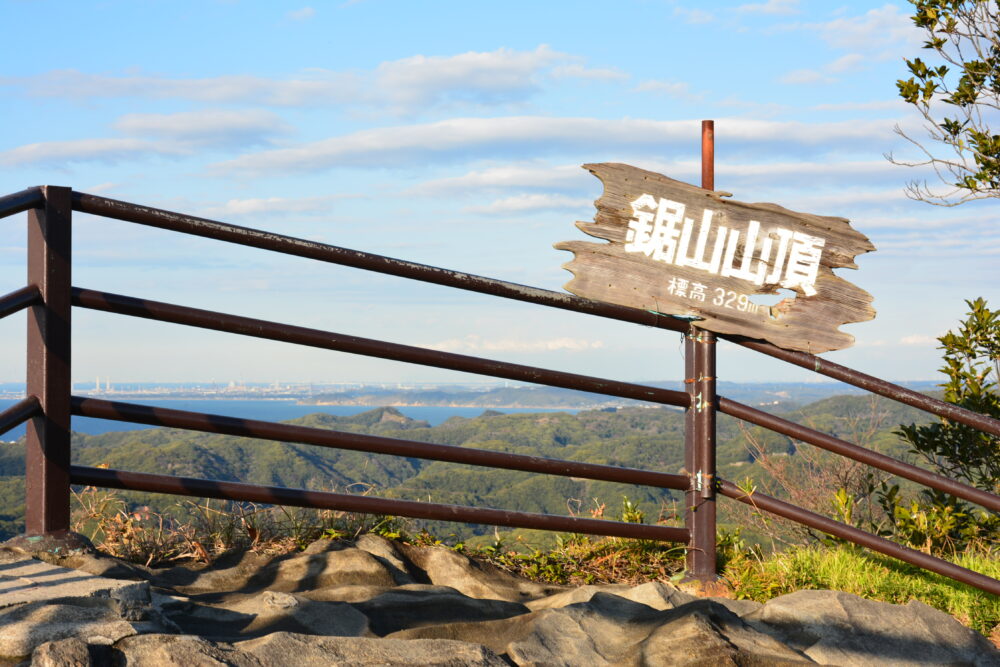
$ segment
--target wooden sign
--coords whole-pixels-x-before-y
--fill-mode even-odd
[[[716,332],[762,338],[782,348],[817,353],[852,346],[854,337],[837,329],[843,324],[873,319],[872,295],[833,273],[833,268],[856,268],[855,256],[875,249],[867,237],[851,228],[847,219],[796,212],[769,203],[745,203],[728,199],[728,193],[707,190],[625,164],[605,163],[583,165],[604,182],[604,194],[595,202],[597,213],[593,222],[576,222],[581,231],[610,243],[567,241],[554,246],[574,253],[574,259],[563,266],[575,275],[565,288],[578,296],[670,315],[698,318],[697,326]],[[769,307],[754,295],[777,294],[780,287],[797,293]]]

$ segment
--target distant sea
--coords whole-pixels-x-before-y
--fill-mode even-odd
[[[293,401],[275,400],[172,400],[162,399],[150,400],[128,399],[130,403],[159,406],[173,409],[268,421],[284,421],[316,413],[324,413],[340,416],[350,416],[374,409],[376,407],[356,406],[334,406],[300,405]],[[434,406],[418,407],[405,406],[396,408],[405,416],[418,420],[425,420],[433,426],[441,423],[454,416],[477,417],[489,408],[438,407]],[[117,421],[73,416],[71,430],[92,435],[115,431],[143,430],[156,427]],[[505,413],[558,412],[577,413],[575,409],[558,410],[534,408],[501,408],[494,411]],[[0,436],[1,441],[15,441],[24,435],[26,426],[22,425]],[[0,411],[18,402],[10,399],[0,399]]]

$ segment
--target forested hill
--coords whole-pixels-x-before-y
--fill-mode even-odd
[[[73,434],[73,461],[85,465],[108,464],[111,468],[323,490],[366,492],[383,496],[565,514],[568,508],[580,512],[602,501],[616,507],[624,494],[652,510],[680,497],[668,491],[430,461],[171,429],[157,429],[92,435]],[[408,418],[392,408],[380,408],[344,418],[319,412],[290,422],[299,425],[579,461],[675,472],[682,468],[684,412],[673,408],[630,407],[609,411],[504,414],[489,410],[474,418],[454,417],[437,426]],[[891,431],[900,424],[926,419],[920,412],[880,399],[856,396],[837,396],[784,412],[789,418],[843,438],[866,440],[885,453],[899,454],[905,450]],[[771,452],[796,457],[797,448],[790,439],[754,428],[742,432],[735,421],[720,414],[718,425],[718,474],[729,479],[757,478],[764,474],[745,445],[751,437]],[[0,530],[6,537],[19,531],[23,508],[23,446],[19,444],[0,448]],[[136,494],[135,501],[164,508],[177,499]]]

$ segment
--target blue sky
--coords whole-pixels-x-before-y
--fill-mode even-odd
[[[560,291],[570,275],[560,267],[571,258],[551,244],[583,236],[572,223],[590,219],[601,184],[579,166],[585,162],[622,161],[697,184],[700,119],[717,120],[717,187],[744,201],[772,201],[797,210],[848,217],[879,249],[858,259],[860,270],[839,272],[875,295],[876,320],[846,327],[858,344],[826,357],[892,379],[933,379],[939,364],[935,338],[959,321],[967,298],[982,296],[1000,307],[1000,234],[995,223],[996,201],[948,209],[906,200],[902,187],[920,173],[887,163],[884,153],[909,154],[894,125],[920,134],[916,113],[895,99],[895,81],[906,73],[902,58],[919,54],[922,35],[910,25],[906,2],[690,2],[666,0],[607,2],[415,2],[367,0],[328,3],[220,1],[0,1],[5,37],[0,76],[4,123],[0,127],[0,192],[47,183]],[[384,339],[627,380],[679,379],[681,366],[678,335],[600,320],[78,215],[74,226],[74,284]],[[468,376],[78,311],[74,312],[74,380],[84,382],[98,375],[117,381],[464,381]],[[802,371],[722,345],[720,378],[739,382],[809,379]],[[20,286],[24,273],[24,215],[0,224],[0,260],[9,290]],[[22,315],[0,322],[0,381],[24,377]]]

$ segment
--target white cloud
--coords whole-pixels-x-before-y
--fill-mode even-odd
[[[316,106],[352,102],[358,99],[361,92],[361,83],[356,75],[317,69],[289,79],[275,79],[246,75],[237,75],[184,79],[173,79],[149,75],[130,75],[118,77],[90,74],[74,70],[55,70],[37,76],[20,78],[10,77],[0,79],[0,85],[20,86],[31,96],[81,100],[97,98],[132,98],[184,100],[213,103],[248,103],[278,106]]]
[[[314,17],[316,13],[314,8],[308,6],[300,9],[288,12],[287,17],[296,21],[302,21],[310,19]]]
[[[149,75],[112,76],[89,74],[75,70],[54,70],[37,76],[0,78],[0,85],[21,87],[30,96],[70,99],[116,98],[179,99],[216,104],[253,104],[286,107],[342,105],[387,108],[398,113],[408,113],[443,104],[467,103],[480,104],[517,103],[535,94],[546,80],[573,78],[610,81],[628,79],[627,74],[613,68],[587,68],[579,57],[555,51],[544,44],[533,50],[499,49],[488,52],[469,52],[448,56],[419,55],[383,63],[374,70],[365,72],[342,72],[313,68],[287,78],[272,78],[244,75],[181,79]]]
[[[686,23],[697,24],[705,24],[714,21],[715,17],[712,13],[699,9],[689,9],[681,7],[674,7],[674,14],[684,19]]]
[[[752,163],[727,160],[716,165],[716,180],[742,200],[741,190],[760,185],[786,187],[809,186],[812,191],[819,182],[825,186],[885,183],[902,184],[901,169],[883,159],[863,161],[854,160],[838,161],[825,159],[816,161],[795,161]],[[579,164],[514,163],[509,165],[473,170],[463,174],[424,182],[409,190],[406,194],[427,195],[480,195],[484,192],[523,191],[541,190],[596,198],[600,192],[600,183]],[[700,174],[700,163],[694,160],[666,162],[623,153],[620,160],[688,182],[695,182]],[[886,226],[895,220],[914,222],[915,218],[885,218]]]
[[[604,348],[604,341],[563,337],[559,338],[530,340],[522,339],[502,339],[488,340],[476,335],[470,335],[464,338],[450,339],[422,347],[434,350],[457,352],[542,352],[565,351],[576,352]]]
[[[903,345],[922,346],[936,346],[939,342],[936,337],[919,334],[915,334],[902,337],[898,342]]]
[[[676,97],[691,98],[696,98],[701,96],[690,95],[689,86],[686,82],[677,82],[661,80],[645,80],[636,85],[632,90],[634,92],[649,92],[665,94]]]
[[[736,8],[736,11],[746,13],[771,14],[793,14],[798,12],[799,0],[768,0],[763,3],[753,3],[741,5]]]
[[[821,104],[810,107],[810,110],[817,111],[882,111],[886,110],[901,111],[906,109],[907,105],[900,99],[887,100],[864,102],[846,102]]]
[[[866,60],[862,55],[855,53],[850,53],[826,65],[825,70],[832,73],[843,73],[858,69]]]
[[[0,165],[9,166],[19,166],[31,164],[42,164],[60,166],[72,162],[93,162],[116,163],[135,158],[156,155],[176,156],[187,152],[179,147],[139,139],[121,138],[101,138],[34,143],[21,146],[0,152]]]
[[[802,84],[821,84],[834,83],[837,79],[830,75],[841,74],[864,67],[866,60],[862,55],[855,53],[849,53],[825,65],[820,69],[799,69],[788,72],[778,80],[782,83],[795,85]]]
[[[625,80],[629,78],[628,74],[616,68],[589,68],[577,63],[572,64],[560,65],[551,69],[551,76],[558,78],[577,78],[595,80],[612,81]]]
[[[251,217],[265,215],[271,217],[295,214],[317,215],[329,212],[332,204],[339,200],[360,197],[357,195],[328,195],[324,196],[297,198],[283,198],[279,197],[261,198],[231,199],[224,204],[206,207],[203,212],[209,216],[224,218],[229,217]]]
[[[877,190],[864,190],[855,188],[845,189],[840,189],[834,192],[808,192],[790,193],[783,205],[800,210],[808,210],[816,212],[831,211],[823,215],[838,215],[838,210],[865,205],[874,206],[904,203],[908,201],[900,183],[900,187]]]
[[[577,211],[590,209],[593,205],[593,199],[570,197],[563,195],[539,194],[521,194],[494,201],[486,205],[468,207],[464,210],[471,213],[490,214],[524,213],[546,211]]]
[[[699,130],[697,121],[658,121],[639,119],[614,120],[528,116],[512,116],[496,118],[458,118],[432,123],[370,129],[288,148],[251,153],[217,165],[222,170],[250,172],[317,170],[341,166],[384,166],[456,159],[464,156],[513,155],[528,149],[534,154],[563,150],[590,153],[608,149],[657,153],[669,147],[686,146]],[[830,146],[865,145],[891,137],[893,122],[880,120],[813,123],[767,121],[734,118],[717,120],[717,137],[733,150],[764,145],[776,152],[783,148],[827,150]]]
[[[469,52],[453,56],[414,56],[381,64],[376,71],[377,88],[394,103],[411,108],[416,105],[425,105],[455,98],[491,103],[506,102],[524,99],[537,90],[538,86],[533,77],[544,68],[556,62],[564,60],[568,57],[543,45],[532,51],[519,51],[503,48],[490,52]]]
[[[723,161],[716,164],[716,182],[722,189],[733,191],[737,199],[746,200],[739,190],[748,186],[767,185],[769,189],[808,186],[805,195],[799,189],[799,196],[805,196],[817,195],[817,186],[847,185],[886,183],[902,184],[904,173],[896,166],[883,159],[871,160],[839,160],[823,159],[818,161],[747,162]],[[684,161],[664,162],[652,160],[642,160],[642,167],[681,180],[692,182],[700,175],[700,161]],[[885,190],[880,192],[901,195],[901,186],[893,190]],[[623,162],[634,163],[639,161],[623,158]]]
[[[117,188],[119,184],[112,182],[106,182],[87,187],[82,188],[82,192],[93,194],[100,194],[110,192]]]
[[[201,145],[243,145],[264,143],[265,137],[287,131],[288,127],[275,114],[260,110],[233,111],[225,110],[201,110],[203,111],[168,114],[130,114],[120,117],[115,123],[115,128],[125,134],[156,137]]]
[[[540,166],[511,165],[471,171],[460,176],[450,177],[428,181],[417,186],[411,192],[417,194],[443,194],[494,189],[518,188],[523,189],[567,189],[578,190],[591,184],[593,178],[577,164]]]
[[[824,23],[799,23],[780,26],[775,29],[795,31],[803,30],[814,31],[830,46],[851,51],[874,55],[879,58],[896,57],[907,48],[915,48],[920,46],[924,37],[922,31],[914,26],[908,14],[902,12],[899,6],[892,4],[886,4],[879,8],[872,9],[860,15],[837,18]]]

